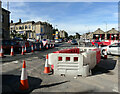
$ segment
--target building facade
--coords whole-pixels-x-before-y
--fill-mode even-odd
[[[67,38],[68,37],[68,33],[63,30],[59,32],[59,34],[60,38]]]
[[[86,39],[90,39],[90,40],[94,39],[99,40],[97,39],[102,40],[120,40],[120,32],[116,30],[114,29],[116,28],[111,28],[113,29],[106,31],[108,32],[105,32],[99,28],[93,32],[86,33],[82,35],[82,38]]]
[[[51,29],[53,29],[52,25],[46,22],[42,22],[40,21],[36,22],[32,21],[23,22],[22,24],[21,19],[19,19],[19,22],[15,23],[14,24],[12,20],[10,26],[10,30],[11,32],[15,31],[19,33],[19,34],[26,35],[27,38],[33,38],[37,40],[40,40],[44,38],[47,39],[53,39],[53,35],[51,34],[53,34],[53,30]]]
[[[1,8],[2,12],[1,10],[2,13],[0,13],[1,15],[1,23],[3,24],[0,24],[1,26],[0,25],[1,30],[0,28],[1,31],[0,32],[1,40],[9,40],[10,38],[10,12],[7,10],[3,8]],[[0,2],[0,7],[1,5],[1,0]]]
[[[53,29],[52,25],[46,22],[43,22],[39,21],[35,23],[34,23],[33,28],[34,32],[35,30],[36,36],[35,38],[38,40],[45,39],[53,39]]]
[[[94,32],[93,33],[93,39],[100,39],[105,40],[103,39],[108,40],[119,40],[119,31],[115,30],[115,28],[111,28],[113,29],[106,31],[108,32],[105,32],[99,28],[97,28],[99,29]]]
[[[18,33],[22,35],[26,35],[27,38],[35,38],[35,32],[33,30],[33,25],[35,22],[34,21],[30,21],[24,22],[22,24],[21,19],[19,19],[19,22],[15,23],[12,22],[14,21],[11,21],[10,26],[10,32],[16,31]]]

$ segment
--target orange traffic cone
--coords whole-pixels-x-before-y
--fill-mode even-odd
[[[54,42],[52,47],[54,48]]]
[[[1,46],[0,57],[4,57],[3,48],[3,46]]]
[[[50,73],[50,68],[48,64],[48,54],[46,55],[46,59],[45,66],[44,73]]]
[[[33,47],[33,45],[31,45],[31,52],[34,52]]]
[[[36,43],[35,45],[35,50],[37,50]]]
[[[51,45],[50,43],[50,47],[51,49]]]
[[[11,47],[11,51],[10,55],[13,56],[14,56],[13,47],[12,45]]]
[[[22,46],[22,51],[21,55],[25,55],[24,52],[24,46]]]
[[[46,49],[48,49],[48,43],[46,46]]]
[[[41,43],[40,45],[40,51],[41,49]]]
[[[26,54],[27,50],[26,48],[27,48],[26,44],[25,47],[24,51]]]
[[[107,59],[107,49],[105,49],[104,58]]]
[[[19,89],[21,90],[25,90],[29,88],[28,80],[27,75],[26,66],[25,61],[24,59],[23,64],[21,76],[20,85]]]

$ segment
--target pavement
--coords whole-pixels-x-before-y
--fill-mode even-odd
[[[73,77],[75,76],[59,76],[51,74],[47,75],[43,73],[44,69],[45,61],[46,60],[45,57],[48,53],[51,53],[60,49],[67,47],[77,47],[77,45],[71,45],[68,43],[58,43],[55,48],[41,51],[35,51],[33,54],[29,53],[23,56],[19,54],[12,57],[10,56],[9,55],[3,58],[2,69],[2,92],[3,94],[8,93],[16,94],[17,93],[31,93],[29,94],[44,92],[71,92],[75,93],[84,92],[86,93],[91,92],[112,92],[112,94],[118,92],[118,79],[120,79],[120,77],[118,77],[118,69],[120,69],[118,66],[118,65],[120,61],[120,57],[118,56],[109,55],[108,58],[109,59],[101,59],[101,61],[92,71],[92,75],[88,77],[83,77],[79,76]],[[23,60],[27,61],[26,62],[28,77],[29,86],[30,88],[28,90],[24,91],[20,91],[19,89],[20,79],[22,67]]]

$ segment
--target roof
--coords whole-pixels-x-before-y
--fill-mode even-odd
[[[114,28],[110,29],[112,30],[107,31],[107,33],[119,33],[119,31],[118,31]]]
[[[92,33],[94,34],[104,34],[105,32],[99,28],[94,32]]]
[[[10,23],[10,25],[18,25],[19,23],[19,25],[31,23],[34,24],[36,22],[32,21],[28,21],[26,22],[22,22],[24,23],[18,22],[14,23]]]
[[[11,12],[5,9],[3,7],[2,10],[3,11],[10,13]]]

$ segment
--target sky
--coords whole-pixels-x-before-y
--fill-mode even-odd
[[[53,25],[54,28],[58,28],[59,30],[63,30],[67,31],[69,35],[75,35],[76,32],[81,34],[89,32],[93,32],[97,29],[100,28],[105,31],[107,30],[105,29],[110,30],[111,28],[115,28],[118,29],[118,2],[10,2],[9,5],[9,9],[11,13],[10,16],[10,20],[13,20],[13,22],[17,22],[21,17],[22,21],[22,22],[29,21],[36,21],[34,22],[41,21],[46,21]],[[5,8],[7,7],[7,3],[5,2],[2,3],[3,8]],[[107,29],[106,27],[107,25]]]

